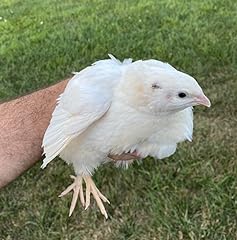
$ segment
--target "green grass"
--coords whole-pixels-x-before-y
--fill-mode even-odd
[[[60,200],[57,196],[70,182],[69,175],[73,171],[60,160],[55,161],[44,171],[39,169],[40,163],[0,192],[0,239],[38,239],[83,239],[113,239],[117,240],[176,239],[237,239],[237,145],[236,141],[237,89],[236,85],[237,77],[237,4],[235,0],[180,1],[170,0],[112,1],[72,0],[67,1],[45,0],[0,0],[0,96],[2,100],[14,97],[53,83],[69,75],[73,71],[82,69],[96,60],[106,58],[109,52],[120,58],[131,57],[135,59],[145,59],[154,58],[169,62],[178,68],[194,76],[199,82],[212,101],[212,109],[195,108],[195,129],[193,143],[181,143],[175,155],[163,161],[148,159],[141,165],[136,164],[127,170],[116,169],[111,165],[101,167],[94,176],[97,185],[110,200],[112,205],[107,206],[110,218],[105,221],[94,204],[87,212],[78,206],[72,217],[68,218],[70,196]]]

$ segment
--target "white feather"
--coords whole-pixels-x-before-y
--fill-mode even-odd
[[[112,64],[112,61],[108,61],[107,63],[99,62],[93,66],[87,68],[76,74],[69,82],[63,94],[60,95],[58,99],[58,104],[53,112],[50,124],[45,133],[42,145],[44,149],[45,158],[41,167],[43,168],[59,154],[72,139],[79,135],[89,127],[94,122],[104,115],[109,108],[111,103],[112,93],[111,89],[117,80],[116,73],[119,78],[118,72],[110,69],[108,67]],[[105,67],[107,67],[107,71],[105,71]]]
[[[70,80],[64,92],[58,99],[58,104],[53,113],[51,121],[43,139],[43,143],[45,158],[42,167],[44,167],[58,155],[68,163],[72,163],[74,167],[76,174],[93,174],[93,171],[101,164],[107,161],[107,156],[109,153],[118,154],[125,152],[136,151],[143,157],[150,155],[160,159],[172,155],[175,151],[178,143],[187,139],[192,140],[193,121],[192,108],[179,109],[176,111],[171,111],[166,103],[167,99],[163,93],[163,87],[169,92],[175,91],[175,87],[180,88],[184,87],[196,90],[200,92],[201,89],[194,79],[187,75],[178,71],[170,65],[156,60],[137,61],[132,64],[132,59],[125,59],[122,63],[113,56],[109,55],[110,59],[97,61],[91,66],[86,68],[80,72],[76,72],[74,77]],[[157,96],[155,90],[151,88],[154,81],[158,81],[161,86],[161,90],[157,91]],[[128,163],[118,162],[117,165],[128,166]]]

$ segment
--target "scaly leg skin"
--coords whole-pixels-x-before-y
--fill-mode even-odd
[[[94,183],[91,177],[92,176],[80,176],[74,177],[76,176],[70,176],[73,180],[74,178],[74,183],[73,183],[64,190],[58,197],[62,197],[69,193],[72,189],[74,191],[73,196],[69,212],[69,216],[71,216],[75,208],[77,202],[78,196],[79,194],[80,198],[80,201],[83,207],[85,207],[85,210],[89,207],[90,203],[90,194],[92,193],[102,214],[107,220],[108,216],[107,213],[103,204],[103,202],[107,202],[110,203],[106,197],[100,192]],[[86,187],[86,201],[84,198],[83,188],[82,185],[83,180],[85,181]]]

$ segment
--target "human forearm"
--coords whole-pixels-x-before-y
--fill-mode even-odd
[[[50,120],[51,116],[56,104],[56,100],[60,94],[64,91],[68,80],[65,80],[52,86],[8,102],[0,104],[0,180],[0,188],[8,184],[9,183],[39,160],[41,159],[42,150],[41,146],[43,137]],[[120,160],[129,160],[139,157],[132,153],[131,154],[113,155],[108,156],[115,161]]]
[[[63,92],[68,80],[66,80],[47,88],[46,88],[25,96],[0,105],[0,128],[1,132],[0,137],[0,187],[6,185],[39,160],[42,153],[41,145],[44,133],[49,123],[53,109],[54,109],[57,97]]]

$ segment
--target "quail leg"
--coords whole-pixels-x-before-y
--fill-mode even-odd
[[[71,216],[75,208],[78,199],[78,195],[80,197],[80,201],[83,207],[85,207],[85,210],[89,207],[90,203],[90,196],[91,192],[93,196],[94,197],[101,212],[105,217],[107,220],[108,216],[104,206],[103,202],[107,202],[110,203],[106,197],[99,191],[91,177],[92,176],[80,176],[74,177],[76,176],[69,176],[75,181],[65,189],[58,197],[62,197],[69,193],[69,192],[73,190],[73,196],[69,212],[69,216]],[[82,183],[84,179],[86,186],[86,199],[85,201],[83,190],[83,188]]]

